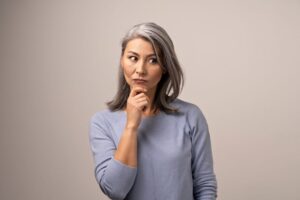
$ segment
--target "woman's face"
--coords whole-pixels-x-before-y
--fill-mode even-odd
[[[124,76],[131,89],[134,87],[139,86],[145,88],[149,92],[155,92],[158,84],[162,76],[162,69],[157,60],[158,59],[155,54],[154,50],[151,43],[143,39],[139,38],[135,38],[128,42],[120,61],[124,72]]]

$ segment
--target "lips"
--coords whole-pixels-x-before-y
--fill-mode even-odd
[[[134,83],[139,84],[145,84],[147,81],[143,79],[133,79]]]

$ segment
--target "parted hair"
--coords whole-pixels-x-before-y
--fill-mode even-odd
[[[167,32],[160,26],[152,22],[148,22],[146,23],[141,23],[134,26],[127,32],[125,36],[122,40],[121,47],[121,57],[122,57],[126,48],[128,42],[136,38],[141,38],[151,43],[157,58],[159,64],[162,69],[163,73],[160,82],[158,83],[153,103],[154,111],[160,110],[165,112],[169,114],[178,112],[177,108],[172,107],[170,103],[176,99],[180,93],[183,87],[184,81],[183,72],[176,55],[173,43]],[[122,110],[126,108],[127,99],[130,93],[130,87],[127,83],[125,79],[123,70],[120,63],[119,72],[119,80],[117,92],[115,96],[111,101],[107,102],[107,106],[111,111],[115,111]]]

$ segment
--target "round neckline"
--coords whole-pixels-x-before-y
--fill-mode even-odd
[[[158,113],[154,115],[144,116],[143,114],[142,119],[143,120],[152,119],[156,119],[157,118],[163,114],[163,111],[159,111]],[[127,116],[127,112],[124,110],[120,110],[121,114],[125,116],[126,118]]]

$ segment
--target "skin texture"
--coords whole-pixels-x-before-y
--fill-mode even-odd
[[[153,109],[152,104],[158,82],[159,82],[162,76],[162,68],[158,63],[151,43],[140,38],[136,38],[128,42],[123,55],[120,62],[124,72],[124,76],[132,91],[133,90],[137,90],[137,93],[146,93],[143,95],[133,93],[128,100],[127,105],[126,112],[131,111],[130,106],[135,103],[131,97],[134,97],[139,102],[145,102],[147,97],[149,97],[148,101],[149,100],[143,113],[144,115],[151,114],[151,110]],[[145,80],[145,82],[136,81],[140,79]],[[140,112],[140,108],[138,105],[139,110]]]
[[[135,38],[128,42],[123,54],[121,57],[120,62],[124,72],[124,76],[131,89],[130,95],[127,100],[126,110],[127,116],[127,121],[125,129],[121,137],[119,144],[115,153],[115,159],[120,161],[125,164],[133,167],[137,167],[137,130],[143,116],[148,116],[153,115],[153,101],[157,86],[162,76],[163,72],[161,67],[157,61],[154,50],[150,42],[140,38]]]

